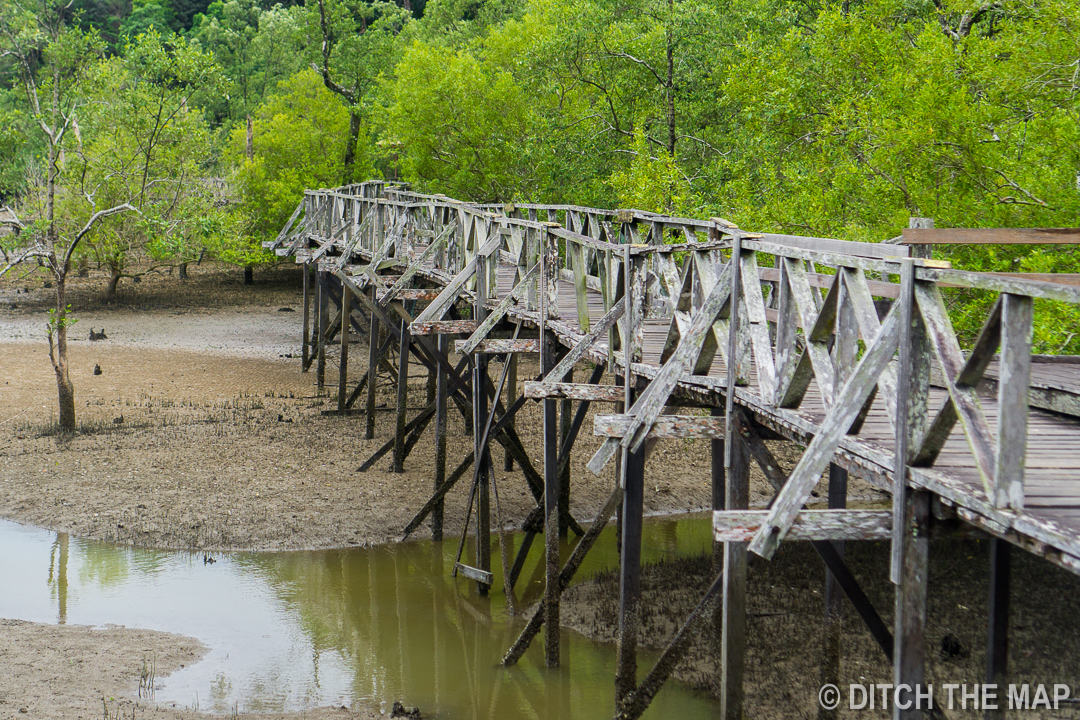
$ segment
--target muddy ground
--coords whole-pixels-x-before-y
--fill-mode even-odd
[[[823,564],[808,542],[787,542],[769,563],[751,556],[748,573],[748,615],[745,693],[747,717],[766,720],[817,717],[823,640]],[[1013,555],[1008,682],[1030,685],[1064,683],[1080,692],[1080,578],[1034,556],[1017,551]],[[937,703],[947,702],[942,683],[985,683],[989,566],[988,541],[935,541],[931,551],[927,639],[927,681],[939,689]],[[642,568],[642,635],[646,647],[665,648],[715,578],[712,558],[704,557]],[[564,625],[597,640],[614,643],[618,624],[618,574],[610,571],[568,590],[560,604]],[[849,602],[843,601],[840,683],[846,707],[848,683],[892,683],[892,668]],[[888,627],[892,628],[894,590],[889,580],[890,547],[888,543],[846,543],[846,561]],[[706,694],[719,697],[719,669],[715,625],[706,625],[696,634],[688,657],[679,665],[674,676]],[[1006,713],[1008,718],[1080,718],[1080,705],[1075,700],[1054,711],[1033,710]],[[948,718],[982,718],[982,712],[962,710],[958,690]],[[843,711],[838,717],[889,717],[879,710]]]
[[[302,305],[298,270],[282,269],[259,274],[254,287],[241,286],[239,272],[202,266],[184,284],[171,277],[154,277],[122,287],[118,301],[106,305],[99,299],[103,278],[80,279],[71,293],[75,316],[70,353],[80,429],[73,437],[56,433],[56,389],[43,330],[49,291],[35,278],[0,285],[0,516],[81,536],[149,546],[204,549],[290,549],[336,547],[393,541],[429,496],[433,485],[434,425],[430,425],[406,462],[404,474],[389,473],[389,455],[364,474],[356,468],[393,435],[395,397],[388,373],[380,379],[376,438],[364,440],[364,417],[322,415],[336,406],[337,346],[331,348],[327,379],[336,385],[319,390],[314,373],[300,373]],[[657,514],[703,509],[710,503],[708,446],[703,442],[685,441],[659,444],[647,463],[646,513]],[[591,417],[582,430],[572,468],[571,512],[582,521],[592,518],[614,486],[613,465],[598,479],[583,467],[600,442],[590,434]],[[492,444],[504,524],[519,524],[534,504],[521,471],[502,472],[503,448]],[[536,467],[540,467],[540,406],[529,402],[518,415],[517,429]],[[461,415],[451,412],[448,473],[466,455],[472,444]],[[446,498],[446,532],[459,532],[467,495],[463,483]],[[426,404],[426,370],[413,364],[409,388],[410,418]],[[366,342],[361,335],[350,350],[350,383],[358,382],[366,370]],[[754,475],[754,504],[766,502],[764,477]],[[104,328],[109,339],[90,343],[88,333]],[[855,496],[878,497],[869,487],[855,485]],[[522,380],[536,372],[526,360],[519,369]]]

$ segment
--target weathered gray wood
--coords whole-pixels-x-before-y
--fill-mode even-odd
[[[318,323],[318,342],[316,350],[316,381],[317,385],[320,390],[325,386],[327,332],[328,328],[329,296],[327,284],[328,280],[325,273],[317,274],[319,290],[318,299],[319,308]]]
[[[905,228],[902,233],[902,242],[907,245],[962,244],[1080,244],[1080,229],[1074,228]]]
[[[455,342],[455,351],[462,354],[472,353],[477,354],[503,354],[526,353],[539,353],[540,349],[539,339],[512,340],[508,339],[483,339],[471,347],[468,340],[459,340]]]
[[[926,623],[928,576],[929,537],[928,533],[930,497],[925,490],[912,490],[906,497],[905,517],[902,535],[902,569],[896,594],[895,615],[895,637],[893,667],[895,687],[905,684],[910,689],[925,684]],[[900,702],[909,704],[907,709],[893,708],[893,720],[922,720],[924,715],[921,709],[917,709],[913,691],[898,694]]]
[[[748,234],[747,237],[760,238],[762,241],[794,249],[796,248],[825,253],[871,258],[885,258],[906,257],[910,250],[903,246],[836,240],[832,239],[765,233],[759,234]]]
[[[394,453],[392,468],[392,472],[399,473],[403,472],[406,417],[408,390],[408,376],[410,336],[407,323],[403,319],[400,326],[396,403],[396,427]]]
[[[914,291],[919,311],[925,323],[930,341],[941,368],[952,405],[961,423],[979,473],[988,496],[994,497],[992,482],[994,474],[994,440],[986,421],[976,389],[966,384],[959,384],[957,380],[966,363],[958,345],[953,328],[939,290],[928,283],[916,282]]]
[[[439,320],[449,308],[465,290],[469,282],[475,277],[478,260],[487,252],[491,252],[498,248],[501,240],[497,235],[491,238],[488,242],[446,286],[436,299],[427,306],[413,321],[422,325],[426,322]],[[413,335],[422,334],[413,329]]]
[[[986,273],[941,268],[919,267],[916,270],[917,279],[934,282],[940,285],[948,285],[956,287],[970,287],[1004,293],[1030,296],[1034,298],[1053,300],[1074,304],[1080,304],[1080,287],[1031,279],[1023,279]]]
[[[624,398],[624,387],[614,385],[596,385],[581,383],[558,383],[543,381],[527,381],[522,384],[522,390],[525,397],[531,399],[541,399],[550,398],[605,402],[622,402]]]
[[[743,681],[746,655],[747,561],[747,547],[745,543],[725,542],[724,547],[723,580],[723,596],[721,610],[721,640],[720,717],[724,720],[742,720],[744,699]],[[749,505],[750,468],[746,446],[738,436],[729,432],[725,442],[726,448],[725,468],[727,480],[726,486],[725,509],[729,511],[745,510]]]
[[[623,297],[612,307],[580,341],[567,351],[563,358],[544,377],[544,382],[560,382],[566,374],[585,354],[596,340],[610,328],[623,316],[626,304]]]
[[[419,270],[421,266],[431,260],[438,251],[445,245],[447,237],[452,233],[453,227],[446,229],[425,249],[423,253],[412,261],[393,285],[385,292],[379,295],[379,303],[385,306],[392,299],[399,298],[402,292]]]
[[[768,322],[766,316],[761,284],[758,278],[757,254],[752,251],[743,251],[740,258],[741,290],[747,313],[747,324],[744,330],[750,337],[761,396],[768,402],[773,400],[777,387],[777,381]]]
[[[617,712],[621,712],[627,705],[630,693],[637,687],[637,649],[640,624],[640,579],[644,478],[644,448],[637,451],[626,451],[624,463],[622,522],[622,538],[620,560],[620,592],[619,619],[616,652],[615,699]]]
[[[800,510],[785,538],[791,540],[882,540],[891,538],[892,528],[892,515],[890,510]],[[714,539],[719,542],[748,542],[766,521],[768,511],[763,510],[757,511],[715,511],[713,521]]]
[[[340,314],[340,347],[339,370],[339,382],[337,408],[339,412],[345,412],[348,393],[348,360],[351,312],[351,292],[347,287],[343,287],[342,294],[342,308]]]
[[[414,321],[409,324],[409,331],[412,336],[419,336],[450,334],[472,334],[480,324],[474,320],[436,320],[434,321]]]
[[[302,347],[302,359],[301,372],[305,373],[309,371],[311,343],[310,344],[312,299],[311,287],[311,271],[306,265],[302,268],[303,278],[303,314]]]
[[[806,271],[801,262],[784,258],[787,278],[791,289],[791,296],[803,327],[812,329],[807,332],[806,345],[795,371],[789,387],[784,389],[784,397],[777,400],[784,407],[793,407],[798,405],[805,393],[810,379],[810,367],[819,387],[822,399],[827,408],[832,405],[836,390],[835,370],[829,355],[828,336],[831,332],[835,318],[836,304],[839,292],[835,280],[826,298],[825,303],[819,311],[813,299],[813,292],[806,278]]]
[[[725,423],[724,418],[697,416],[660,415],[650,428],[646,437],[651,438],[691,438],[722,439],[725,435]],[[594,417],[594,434],[601,437],[622,438],[633,426],[634,416],[627,414],[618,415],[598,415]]]
[[[518,298],[523,297],[534,277],[539,274],[539,263],[537,263],[525,274],[506,297],[502,299],[480,324],[476,328],[464,345],[460,346],[458,351],[464,354],[469,354],[477,344],[486,338],[486,336],[505,315]]]
[[[464,564],[460,562],[455,562],[455,568],[458,573],[470,579],[474,580],[480,584],[490,586],[493,582],[493,573]]]
[[[1028,404],[1031,370],[1031,348],[1033,329],[1033,302],[1030,297],[1004,294],[1002,298],[1000,375],[998,383],[998,434],[995,452],[994,475],[995,503],[997,507],[1021,510],[1024,506],[1024,468],[1026,455],[1028,424]]]
[[[769,559],[783,538],[800,508],[806,501],[812,488],[831,459],[841,439],[858,415],[868,395],[874,388],[883,368],[892,358],[897,347],[899,316],[895,307],[887,316],[875,341],[869,346],[847,382],[838,394],[834,403],[815,436],[795,467],[787,483],[774,502],[768,521],[758,532],[749,547],[750,551]]]
[[[598,475],[620,445],[636,451],[644,441],[649,428],[661,413],[671,391],[696,360],[707,332],[711,332],[713,323],[722,306],[732,295],[730,263],[694,318],[693,324],[673,355],[634,404],[628,414],[634,416],[634,421],[621,441],[610,439],[605,442],[589,462],[587,466],[590,471]]]

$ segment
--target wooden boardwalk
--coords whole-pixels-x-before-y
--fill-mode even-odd
[[[407,377],[410,358],[428,369],[438,389],[425,412],[407,423],[400,382],[396,437],[366,463],[392,450],[397,468],[430,421],[439,431],[453,407],[473,419],[474,453],[450,473],[437,449],[434,494],[406,530],[407,535],[430,517],[434,534],[441,537],[441,500],[458,481],[471,475],[468,515],[477,510],[476,556],[453,567],[487,592],[491,585],[490,442],[499,442],[523,469],[537,503],[517,558],[503,557],[508,595],[535,537],[544,533],[548,577],[544,599],[503,661],[512,665],[543,628],[546,662],[558,664],[558,600],[599,532],[620,507],[623,537],[619,653],[615,682],[619,718],[639,716],[686,649],[678,637],[641,683],[636,672],[640,532],[646,438],[694,437],[712,440],[715,537],[725,568],[678,636],[701,630],[718,605],[722,621],[722,715],[742,716],[746,552],[769,558],[784,538],[811,540],[828,569],[830,604],[846,595],[894,665],[896,685],[922,683],[929,538],[974,531],[992,538],[991,656],[1005,658],[1002,618],[1008,616],[1008,548],[1013,545],[1080,574],[1080,359],[1031,355],[1031,330],[1035,299],[1080,304],[1075,278],[967,273],[913,254],[906,244],[871,244],[746,232],[728,223],[568,206],[479,206],[374,183],[310,192],[276,242],[267,245],[317,271],[314,284],[305,271],[304,367],[314,364],[324,383],[325,349],[337,331],[343,342],[338,409],[347,412],[367,390],[368,437],[373,429],[376,373],[390,344],[399,347],[399,378]],[[610,462],[618,463],[620,484],[587,533],[569,514],[565,487],[571,453],[590,402],[608,403],[615,412],[597,417],[593,432],[606,440],[587,466],[597,473]],[[891,633],[845,567],[837,541],[891,539],[897,605]],[[957,286],[998,293],[981,334],[970,349],[960,350],[941,294]],[[513,415],[526,399],[542,400],[544,454],[534,468],[514,430]],[[848,472],[892,494],[891,510],[845,510]],[[368,376],[354,389],[346,385],[347,341],[351,330],[369,332]],[[749,511],[749,463],[759,464],[777,493],[766,511]],[[762,439],[789,439],[807,448],[791,472],[781,470]],[[542,381],[518,384],[513,357],[522,352],[540,353]],[[582,536],[569,560],[560,562],[556,534],[544,528],[570,527]],[[829,510],[805,510],[811,489],[826,484]],[[493,353],[506,356],[500,378],[488,377],[487,358]],[[595,369],[588,383],[567,374],[585,360]],[[472,357],[471,374],[450,357],[454,349]],[[940,242],[931,231],[917,230],[911,242]],[[1004,660],[990,662],[988,681],[1004,673]],[[826,658],[825,676],[836,676],[840,657]],[[838,638],[839,623],[826,619],[825,634]],[[620,386],[596,384],[605,369]]]

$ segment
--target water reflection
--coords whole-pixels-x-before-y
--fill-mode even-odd
[[[448,577],[456,543],[417,542],[377,548],[285,553],[244,553],[221,557],[211,566],[191,554],[143,550],[85,541],[0,521],[0,573],[13,581],[0,584],[0,616],[51,622],[100,625],[108,622],[196,636],[211,649],[202,661],[165,679],[155,696],[159,702],[178,702],[217,712],[281,710],[364,701],[387,706],[397,699],[420,707],[428,718],[592,718],[613,712],[614,650],[569,633],[562,644],[562,668],[544,668],[540,638],[516,668],[502,669],[497,663],[525,622],[509,615],[502,591],[501,568],[496,556],[494,590],[482,598],[470,581]],[[643,561],[652,562],[669,555],[703,553],[709,546],[708,520],[648,523]],[[654,717],[712,717],[714,705],[673,684],[659,694],[650,713]],[[539,542],[518,583],[519,608],[537,600],[543,585]],[[581,572],[584,577],[615,564],[614,539],[609,531],[598,543]],[[516,548],[522,537],[508,537]]]

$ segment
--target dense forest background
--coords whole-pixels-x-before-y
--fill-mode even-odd
[[[687,216],[721,215],[748,229],[878,241],[898,235],[911,216],[932,217],[939,227],[1076,226],[1080,206],[1080,4],[1072,0],[425,0],[312,0],[271,4],[262,0],[85,0],[0,0],[0,202],[30,216],[46,203],[49,157],[55,161],[57,222],[79,227],[94,211],[126,201],[139,211],[108,218],[79,245],[76,261],[111,268],[115,286],[137,259],[168,266],[208,255],[243,266],[272,261],[257,248],[282,227],[306,187],[328,187],[374,177],[412,181],[418,188],[469,200],[562,202],[605,207],[632,207]],[[960,268],[1041,272],[1077,271],[1075,252],[1027,247],[959,249],[952,256]],[[1040,350],[1076,349],[1077,339],[1041,327]]]

